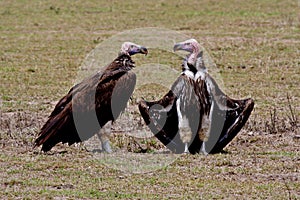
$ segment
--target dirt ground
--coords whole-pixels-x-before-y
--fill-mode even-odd
[[[38,149],[32,149],[32,143],[38,130],[46,119],[46,115],[18,112],[17,113],[1,113],[1,128],[3,132],[1,136],[1,162],[2,192],[3,198],[26,198],[33,199],[41,197],[58,199],[65,198],[88,199],[92,198],[109,199],[113,198],[122,199],[148,199],[169,198],[173,199],[198,198],[206,199],[235,198],[249,199],[254,198],[297,199],[299,195],[299,166],[300,162],[299,153],[300,136],[295,134],[299,129],[293,131],[288,130],[271,134],[263,131],[255,131],[251,129],[251,121],[228,146],[225,153],[205,156],[201,155],[179,155],[173,154],[168,150],[156,139],[151,134],[140,137],[133,134],[127,134],[120,130],[128,129],[135,130],[124,121],[129,118],[123,114],[118,121],[119,125],[113,126],[112,146],[115,153],[107,154],[99,151],[100,144],[98,138],[93,138],[82,144],[69,147],[65,145],[58,145],[49,153],[43,153]],[[138,130],[146,128],[142,126]]]

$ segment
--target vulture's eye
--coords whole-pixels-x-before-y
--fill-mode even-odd
[[[135,47],[132,45],[130,45],[130,49],[133,49]]]
[[[189,46],[191,44],[192,43],[187,43],[185,44]]]

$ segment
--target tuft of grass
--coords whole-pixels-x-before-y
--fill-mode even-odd
[[[277,113],[277,110],[274,106],[273,110],[270,111],[270,116],[269,120],[266,120],[265,123],[265,131],[266,131],[271,134],[282,133],[282,132],[291,131],[296,133],[300,126],[299,125],[298,118],[295,114],[296,112],[295,105],[292,103],[290,98],[288,94],[287,95],[287,105],[285,109],[287,109],[289,112],[284,116],[279,117]]]

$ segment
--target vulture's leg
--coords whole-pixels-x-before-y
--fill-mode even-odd
[[[208,140],[210,131],[210,126],[211,124],[209,118],[208,119],[207,115],[204,115],[202,119],[201,128],[199,134],[198,132],[199,139],[203,142],[201,148],[201,152],[205,155],[207,155],[208,154],[205,148],[205,142]]]
[[[182,141],[185,144],[185,148],[184,153],[190,153],[188,149],[189,146],[188,145],[192,138],[192,133],[189,124],[189,122],[186,116],[182,116],[182,114],[180,110],[180,100],[179,98],[176,102],[177,112],[178,116],[179,128],[179,134]]]
[[[209,114],[209,116],[205,115],[203,116],[202,121],[201,129],[199,135],[201,141],[203,141],[201,148],[201,152],[205,155],[209,154],[208,153],[205,147],[205,144],[208,140],[211,132],[212,120],[213,113],[214,109],[214,102],[212,102],[211,106],[211,110]]]
[[[208,151],[207,153],[205,146],[205,142],[203,142],[201,146],[201,151],[204,155],[208,155]]]
[[[112,153],[112,152],[109,139],[110,138],[112,123],[111,121],[110,121],[106,123],[100,130],[98,134],[97,134],[101,142],[102,146],[102,150],[108,153]]]

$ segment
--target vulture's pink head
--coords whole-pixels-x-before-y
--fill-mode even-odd
[[[196,62],[197,56],[200,52],[200,46],[196,39],[190,39],[183,42],[178,43],[174,45],[174,51],[176,51],[181,50],[186,51],[190,53],[187,57],[187,59],[188,63],[193,64]]]
[[[182,50],[185,51],[192,53],[195,52],[199,52],[200,48],[200,46],[198,42],[194,39],[190,39],[188,40],[187,40],[183,42],[178,43],[174,45],[174,51]]]
[[[138,54],[138,53],[147,55],[148,51],[147,48],[144,47],[131,42],[124,42],[122,45],[121,49],[120,54],[123,54],[131,56],[131,55]]]

